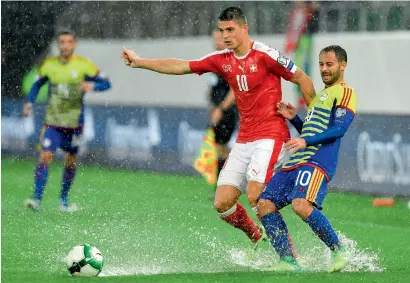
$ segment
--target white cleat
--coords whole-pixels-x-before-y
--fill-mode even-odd
[[[59,208],[61,212],[66,212],[71,213],[76,212],[81,210],[79,206],[75,204],[63,205],[65,204],[60,204]]]
[[[41,202],[39,200],[33,199],[26,199],[24,203],[25,206],[29,209],[36,212],[39,212],[41,208]]]

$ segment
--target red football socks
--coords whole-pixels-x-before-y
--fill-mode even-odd
[[[248,237],[252,242],[256,243],[262,236],[259,230],[259,228],[257,224],[249,217],[243,205],[238,202],[236,205],[236,210],[231,214],[225,217],[221,216],[221,218],[232,226],[243,231]]]

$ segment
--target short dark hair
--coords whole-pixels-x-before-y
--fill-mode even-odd
[[[238,7],[229,7],[222,11],[218,17],[218,20],[221,21],[230,21],[234,20],[240,22],[244,24],[247,24],[247,20],[242,9]]]
[[[337,45],[331,45],[322,49],[320,53],[325,52],[334,52],[336,57],[339,62],[343,62],[343,61],[347,62],[347,53],[341,46]]]
[[[73,37],[76,41],[77,37],[76,39],[76,33],[75,35],[74,31],[68,30],[62,30],[58,32],[57,35],[57,39],[61,38],[60,37],[60,36],[65,35],[69,35],[73,36]]]

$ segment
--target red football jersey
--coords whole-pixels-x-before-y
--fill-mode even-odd
[[[266,138],[287,141],[290,137],[290,133],[284,118],[277,111],[276,104],[282,100],[281,77],[286,80],[290,80],[297,68],[293,62],[274,49],[262,43],[257,42],[253,42],[251,50],[244,57],[237,57],[232,50],[225,50],[213,52],[198,60],[192,60],[189,64],[192,72],[200,75],[207,72],[212,72],[221,75],[229,84],[234,91],[237,105],[239,111],[240,119],[239,133],[237,141],[239,143],[249,142]]]

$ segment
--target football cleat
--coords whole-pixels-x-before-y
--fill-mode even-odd
[[[39,200],[33,199],[26,199],[24,203],[26,207],[33,211],[38,212],[40,211],[41,207],[41,202]]]
[[[332,257],[333,261],[328,271],[329,273],[341,271],[348,263],[349,262],[351,257],[350,253],[346,251],[343,247],[339,247],[338,249],[332,252]]]
[[[281,258],[279,262],[270,267],[268,267],[264,269],[265,271],[284,272],[296,272],[301,271],[301,268],[297,262],[295,258],[291,257],[286,257],[282,259]]]
[[[59,208],[61,212],[66,212],[70,213],[79,211],[80,209],[80,207],[78,205],[74,204],[69,204],[61,202]]]

